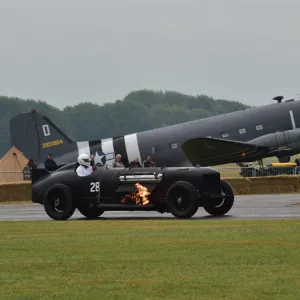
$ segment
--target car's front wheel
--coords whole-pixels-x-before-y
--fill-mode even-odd
[[[217,200],[219,201],[214,200],[214,204],[205,206],[203,206],[206,212],[214,216],[220,216],[225,214],[230,211],[234,203],[234,194],[233,190],[231,186],[227,181],[221,180],[221,188],[222,196]]]
[[[191,218],[197,211],[199,207],[198,198],[198,194],[194,186],[188,182],[180,181],[173,184],[169,189],[166,196],[167,200],[167,208],[175,217],[180,218]]]
[[[49,217],[55,220],[66,220],[70,218],[73,214],[75,210],[75,205],[74,205],[71,192],[67,186],[62,184],[58,184],[51,187],[46,193],[44,199],[44,208],[46,212]]]

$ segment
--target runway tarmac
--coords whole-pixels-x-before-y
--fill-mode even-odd
[[[230,219],[275,219],[296,218],[300,218],[300,194],[285,194],[281,195],[265,195],[243,196],[236,196],[236,201],[231,211],[225,216]],[[0,221],[14,221],[37,220],[51,220],[45,212],[43,206],[39,204],[17,204],[11,205],[4,204],[6,205],[0,205]],[[170,214],[162,214],[155,212],[118,212],[106,212],[100,217],[107,219],[137,219],[142,218],[146,219],[169,218],[175,218]],[[198,212],[194,215],[193,219],[205,219],[210,216],[210,215],[205,212],[203,208],[199,208]],[[71,219],[86,219],[76,210]]]

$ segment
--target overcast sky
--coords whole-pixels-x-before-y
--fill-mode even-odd
[[[258,105],[272,103],[272,98],[277,95],[300,98],[300,0],[294,0],[114,0],[0,0],[0,95],[13,96],[44,100],[53,105],[61,107],[87,101],[99,103],[123,99],[129,91],[139,89],[172,90],[193,95],[206,94],[214,97],[240,101],[249,104]]]

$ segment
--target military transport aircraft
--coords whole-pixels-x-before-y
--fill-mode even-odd
[[[109,167],[113,162],[114,154],[121,154],[125,166],[137,157],[142,161],[149,154],[157,166],[189,166],[197,164],[201,166],[212,166],[229,163],[236,163],[240,165],[245,162],[260,161],[264,158],[277,156],[280,162],[289,162],[290,156],[300,153],[300,101],[289,100],[282,102],[283,96],[273,98],[277,103],[243,110],[183,123],[127,135],[123,136],[101,139],[94,141],[73,141],[47,117],[40,114],[34,110],[30,112],[19,114],[10,120],[11,142],[28,157],[35,160],[41,166],[50,151],[57,164],[62,165],[75,161],[80,153],[95,154],[95,161],[100,160]]]

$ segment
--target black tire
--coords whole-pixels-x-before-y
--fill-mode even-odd
[[[173,215],[178,218],[191,218],[197,211],[199,207],[198,198],[198,194],[194,186],[186,181],[180,181],[175,183],[168,189],[166,197],[167,201],[167,207],[169,211]]]
[[[203,206],[203,207],[208,214],[215,216],[220,216],[225,214],[229,212],[231,209],[234,203],[234,194],[233,190],[231,186],[227,181],[221,180],[220,183],[222,192],[225,194],[223,198],[221,198],[218,204],[214,206],[213,205],[207,206]]]
[[[89,219],[95,219],[102,215],[104,212],[104,210],[100,208],[95,207],[83,206],[79,206],[78,209],[80,213],[84,216]]]
[[[70,218],[73,214],[75,210],[75,206],[72,198],[72,194],[69,188],[65,185],[61,184],[58,184],[51,187],[46,193],[44,199],[44,208],[46,212],[49,217],[55,220],[66,220]]]

